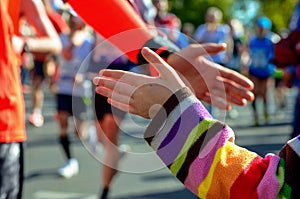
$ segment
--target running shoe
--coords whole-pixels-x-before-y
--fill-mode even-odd
[[[70,178],[78,174],[79,170],[79,165],[77,160],[75,159],[69,159],[65,164],[63,167],[58,170],[58,174],[62,177],[66,178]]]
[[[29,117],[29,122],[36,127],[40,127],[42,126],[44,122],[44,118],[41,114],[37,113],[32,113]]]

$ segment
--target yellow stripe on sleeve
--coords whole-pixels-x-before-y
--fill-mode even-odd
[[[185,161],[186,158],[189,150],[194,143],[198,140],[205,131],[209,129],[209,127],[213,125],[215,122],[215,120],[207,119],[206,119],[202,121],[192,130],[185,143],[179,154],[173,163],[170,168],[171,172],[176,176],[178,173],[178,172],[182,166]]]

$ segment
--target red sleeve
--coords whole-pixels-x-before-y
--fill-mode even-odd
[[[97,32],[103,36],[122,51],[127,54],[130,60],[137,63],[137,59],[139,51],[144,45],[148,41],[153,38],[145,23],[142,20],[127,1],[128,0],[69,0],[67,1],[80,17],[90,26]]]
[[[59,14],[53,11],[49,12],[47,14],[49,18],[57,32],[57,33],[61,34],[59,33],[67,33],[69,31],[69,27],[65,20],[62,16],[62,15]]]

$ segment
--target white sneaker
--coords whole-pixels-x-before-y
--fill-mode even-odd
[[[121,158],[128,153],[131,152],[131,148],[130,145],[125,144],[121,144],[118,148],[119,148],[119,151],[120,155],[119,153],[120,158]]]
[[[58,170],[58,174],[63,177],[66,178],[71,178],[73,176],[77,175],[79,171],[79,165],[77,160],[75,159],[71,159],[67,161],[63,167]]]

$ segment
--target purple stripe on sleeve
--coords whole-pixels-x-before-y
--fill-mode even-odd
[[[169,165],[173,163],[179,153],[191,131],[198,125],[200,121],[201,121],[205,118],[211,118],[210,114],[208,113],[201,103],[197,102],[199,103],[195,103],[186,110],[176,122],[174,126],[172,128],[167,137],[163,141],[158,150],[157,153],[162,160],[163,160],[166,165]]]

